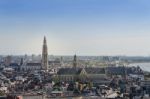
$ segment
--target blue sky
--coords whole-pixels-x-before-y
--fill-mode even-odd
[[[0,0],[0,48],[0,54],[26,54],[41,54],[42,43],[44,34],[47,38],[48,45],[48,49],[49,54],[60,55],[72,55],[75,53],[79,55],[150,55],[150,5],[149,7],[150,1],[148,0]]]

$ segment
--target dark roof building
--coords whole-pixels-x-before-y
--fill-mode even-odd
[[[28,70],[34,70],[32,71],[36,70],[40,70],[42,66],[42,64],[38,62],[34,63],[36,62],[29,62],[31,63],[26,63],[26,64],[21,66],[21,70],[25,71]]]
[[[74,68],[60,68],[57,73],[57,78],[58,76],[59,81],[64,81],[68,82],[73,81],[78,81],[78,80],[82,82],[86,82],[91,81],[95,84],[105,84],[109,82],[109,79],[108,81],[107,76],[105,72],[105,68],[91,67],[84,68],[80,68],[76,67],[77,68],[72,67]]]
[[[74,74],[72,75],[76,74],[80,74],[83,69],[84,69],[87,74],[105,74],[105,68],[96,68],[88,67],[90,68],[86,67],[88,68],[61,68],[59,69],[57,74],[60,75],[70,75]]]
[[[127,67],[121,66],[119,67],[108,67],[106,68],[107,74],[118,75],[122,75],[135,74],[143,74],[142,68],[141,70],[139,67]]]
[[[55,61],[48,61],[48,63],[49,65],[54,64],[58,64],[62,63],[58,60],[53,60]]]
[[[30,66],[41,66],[41,63],[28,63],[25,65]]]
[[[20,70],[20,65],[17,63],[10,63],[9,66],[10,67],[14,69],[15,70]]]
[[[10,63],[9,67],[10,66],[12,67],[21,66],[17,63]]]
[[[91,67],[81,68],[81,66],[77,66],[77,56],[75,55],[74,57],[73,64],[72,68],[60,68],[57,73],[57,74],[58,75],[53,78],[56,79],[60,81],[60,82],[65,81],[65,82],[76,81],[86,82],[90,81],[91,83],[91,81],[96,84],[98,84],[102,83],[106,84],[106,80],[108,83],[109,79],[108,81],[107,76],[105,72],[105,68],[95,67]]]

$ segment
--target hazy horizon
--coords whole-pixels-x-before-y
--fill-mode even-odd
[[[47,40],[48,50],[49,55],[72,55],[76,54],[80,56],[86,55],[91,56],[104,56],[102,55],[113,56],[123,55],[132,56],[150,56],[150,11],[149,0],[94,0],[11,0],[1,0],[0,3],[0,55],[13,55],[36,54],[41,54],[42,50],[43,37],[46,36]]]

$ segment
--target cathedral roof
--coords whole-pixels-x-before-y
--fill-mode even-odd
[[[48,61],[49,64],[58,64],[62,63],[58,60],[54,60],[56,61]]]
[[[61,68],[60,70],[59,68],[58,74],[61,75],[67,75],[80,74],[83,68]],[[83,69],[86,70],[84,71],[88,74],[105,74],[105,70],[106,69],[102,68],[88,67]]]
[[[30,66],[41,66],[41,63],[28,63],[25,65]]]
[[[104,68],[92,67],[88,67],[90,68],[85,68],[85,71],[89,74],[104,74],[105,73],[105,69]]]
[[[58,72],[59,75],[66,75],[70,74],[71,75],[80,73],[78,72],[81,71],[81,68],[75,69],[77,68],[60,68]]]

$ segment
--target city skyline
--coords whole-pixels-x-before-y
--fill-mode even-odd
[[[48,51],[49,55],[74,55],[75,53],[78,55],[122,55],[145,56],[150,56],[150,28],[149,30],[150,22],[150,9],[149,5],[150,1],[146,0],[128,0],[124,1],[116,0],[111,1],[103,0],[43,0],[15,0],[11,1],[7,0],[0,0],[0,20],[1,24],[0,29],[0,55],[12,55],[35,54],[41,54],[42,45],[42,41],[45,34],[47,41],[47,45],[49,49]]]

